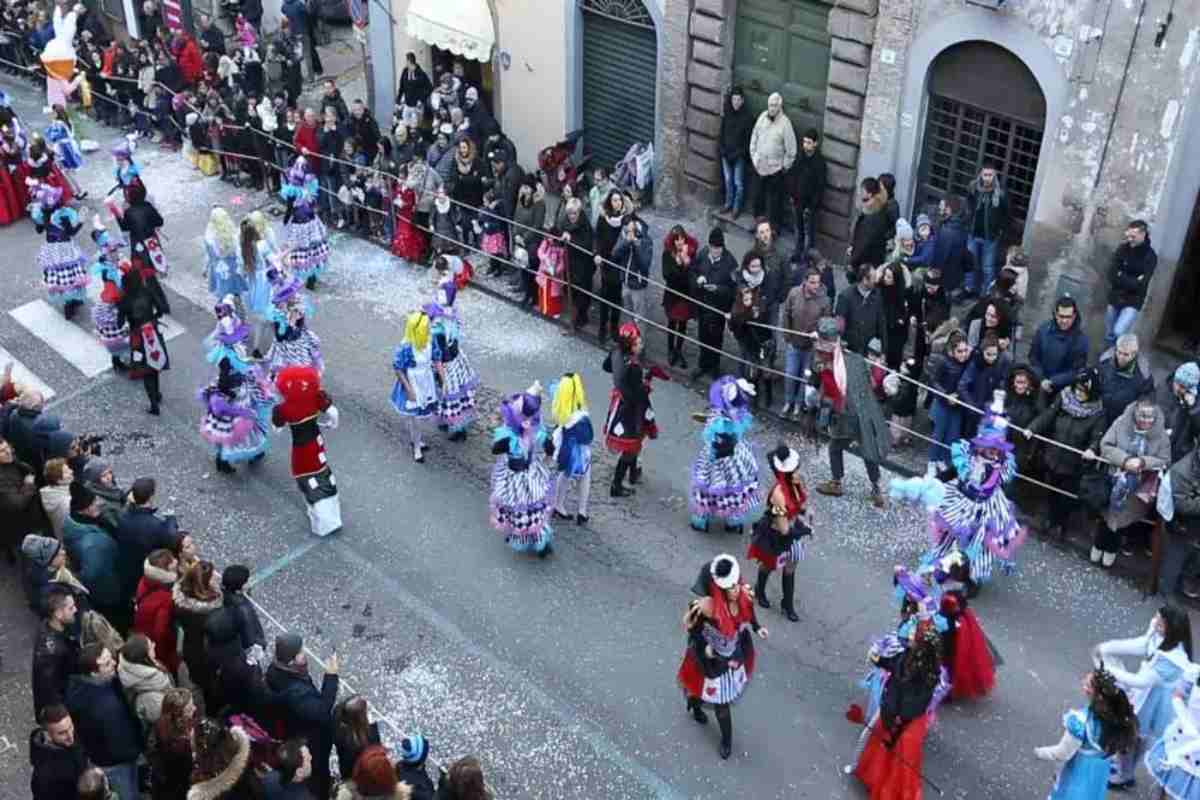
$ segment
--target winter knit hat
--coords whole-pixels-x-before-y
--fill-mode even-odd
[[[877,355],[882,354],[883,350],[881,341],[878,337],[874,337],[867,343],[867,349],[869,353]]]
[[[413,734],[404,738],[400,744],[400,758],[403,763],[411,765],[418,765],[424,762],[428,756],[430,748],[428,740],[420,734]]]
[[[710,247],[725,247],[725,238],[724,231],[719,227],[717,228],[713,228],[708,237],[708,243]]]
[[[906,219],[902,218],[897,221],[895,228],[895,235],[898,240],[913,239],[913,228]]]
[[[49,566],[61,547],[61,543],[55,538],[29,534],[24,539],[21,546],[21,551],[23,555],[36,565],[44,568]]]
[[[398,783],[394,767],[385,748],[381,745],[372,745],[363,750],[356,761],[353,769],[352,778],[359,795],[364,796],[390,797],[396,789]]]
[[[1200,386],[1200,367],[1194,362],[1186,362],[1178,367],[1173,376],[1173,381],[1181,386],[1189,392],[1196,391],[1198,386]]]
[[[303,649],[303,640],[298,634],[292,633],[286,633],[278,636],[275,641],[275,661],[281,664],[290,664]]]
[[[70,512],[75,513],[89,508],[96,499],[96,495],[82,484],[77,482],[72,482],[69,487],[70,497]]]
[[[919,230],[921,226],[926,225],[932,226],[931,220],[927,214],[922,213],[916,217],[915,228]]]
[[[241,590],[247,582],[250,576],[250,570],[246,565],[234,564],[226,567],[222,574],[222,578],[221,583],[224,590],[236,592]]]

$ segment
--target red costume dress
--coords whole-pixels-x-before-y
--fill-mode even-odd
[[[793,483],[789,475],[776,471],[776,484],[768,497],[768,513],[755,525],[753,537],[747,551],[747,558],[758,562],[767,573],[804,559],[803,537],[812,535],[811,528],[800,518],[806,507],[807,496],[804,487]],[[787,533],[780,533],[771,525],[771,516],[783,515],[787,521]]]
[[[417,263],[423,258],[427,243],[426,234],[415,226],[413,220],[416,204],[416,196],[414,190],[405,186],[400,186],[396,191],[393,206],[395,214],[395,232],[392,240],[391,249],[394,255],[411,263]]]
[[[605,446],[612,452],[636,457],[640,452],[645,437],[657,438],[658,430],[650,397],[650,382],[653,375],[644,371],[639,359],[635,356],[622,353],[618,350],[609,354],[604,363],[604,370],[612,373],[614,386],[610,395],[610,403],[605,425]]]
[[[291,472],[308,505],[308,514],[312,531],[316,536],[325,536],[342,529],[340,505],[336,482],[328,462],[324,439],[319,427],[336,427],[339,416],[330,397],[321,389],[319,372],[311,366],[291,366],[281,369],[275,383],[283,400],[272,410],[272,421],[277,428],[290,427],[292,434]]]
[[[944,585],[945,592],[941,601],[940,611],[950,624],[950,628],[943,637],[945,644],[945,659],[948,664],[952,686],[952,697],[956,700],[969,700],[985,696],[994,688],[995,682],[994,662],[983,631],[973,610],[969,608],[966,594],[961,584],[952,587]]]
[[[24,181],[29,173],[24,161],[21,143],[15,136],[0,137],[0,225],[7,225],[25,216],[29,200],[28,189]]]
[[[74,199],[73,190],[48,150],[44,150],[40,157],[35,158],[27,154],[25,161],[30,177],[36,180],[47,183],[62,190],[61,205],[66,206]]]
[[[739,699],[752,676],[755,666],[755,651],[752,633],[759,629],[749,586],[741,585],[736,614],[730,614],[723,590],[710,581],[706,600],[692,600],[685,618],[688,641],[676,679],[689,700],[718,705],[730,704]]]

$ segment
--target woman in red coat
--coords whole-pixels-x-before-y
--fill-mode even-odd
[[[698,251],[698,241],[688,234],[680,224],[670,230],[664,242],[662,260],[662,275],[667,288],[663,293],[662,302],[669,329],[668,337],[669,365],[677,365],[684,370],[688,370],[688,363],[683,354],[683,336],[687,334],[688,321],[694,316],[695,310],[689,295],[690,268]]]
[[[202,77],[204,70],[203,58],[197,43],[193,37],[183,31],[178,34],[181,43],[177,56],[178,65],[186,84],[193,85]]]
[[[29,199],[28,190],[25,180],[29,173],[24,164],[23,141],[18,137],[15,120],[11,120],[11,112],[7,115],[9,119],[5,121],[4,109],[0,109],[0,225],[7,225],[25,216]]]
[[[144,563],[144,576],[140,579],[136,592],[133,631],[144,635],[153,642],[158,659],[176,678],[180,662],[174,620],[173,586],[176,580],[176,558],[169,550],[159,549],[151,553]]]
[[[393,254],[411,264],[419,263],[424,255],[426,247],[426,234],[414,225],[413,218],[416,206],[416,192],[402,181],[397,181],[393,202],[393,212],[395,217],[394,234],[391,246]]]

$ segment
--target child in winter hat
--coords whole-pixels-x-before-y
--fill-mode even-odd
[[[935,234],[929,216],[925,214],[919,214],[916,219],[915,237],[915,248],[913,253],[908,259],[908,265],[914,272],[919,269],[926,269],[931,266],[934,252]]]

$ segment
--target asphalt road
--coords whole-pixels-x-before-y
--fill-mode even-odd
[[[217,566],[241,561],[255,568],[253,596],[273,621],[300,632],[316,656],[340,653],[345,681],[368,697],[387,721],[385,735],[418,729],[432,740],[435,759],[478,754],[500,798],[860,798],[866,794],[840,772],[858,736],[843,711],[857,701],[868,643],[895,623],[889,575],[894,564],[913,564],[926,544],[923,517],[910,509],[873,510],[861,466],[851,462],[844,499],[813,498],[817,535],[798,573],[802,622],[790,625],[774,608],[760,617],[770,630],[752,686],[734,712],[734,757],[720,763],[715,725],[699,728],[686,714],[674,677],[683,646],[680,618],[698,567],[721,551],[743,555],[747,541],[723,533],[697,534],[686,526],[687,476],[701,433],[689,415],[703,406],[695,386],[657,383],[653,397],[663,433],[646,451],[644,484],[632,500],[611,501],[606,492],[614,459],[598,447],[590,525],[558,524],[555,555],[544,561],[513,554],[487,523],[490,423],[499,397],[575,369],[584,375],[595,421],[603,418],[609,386],[599,349],[478,290],[459,295],[468,353],[482,376],[485,414],[462,445],[433,436],[424,466],[412,463],[400,421],[390,407],[391,359],[405,313],[430,297],[430,277],[360,240],[339,236],[311,324],[323,340],[329,390],[343,414],[341,426],[327,436],[346,523],[342,534],[320,541],[309,535],[302,500],[287,472],[287,436],[278,438],[264,464],[219,476],[197,431],[201,410],[194,396],[209,377],[200,342],[213,325],[203,279],[201,237],[210,206],[223,202],[238,217],[263,199],[196,174],[179,156],[147,145],[138,156],[152,195],[167,221],[172,316],[187,330],[169,345],[174,366],[163,378],[163,416],[147,416],[141,386],[107,372],[90,379],[7,312],[43,297],[35,260],[40,241],[27,221],[0,230],[7,279],[0,316],[0,345],[57,392],[53,407],[71,430],[101,433],[121,481],[149,474],[159,478],[161,507],[176,512]],[[949,797],[1025,800],[1046,795],[1054,769],[1032,757],[1032,747],[1059,740],[1062,711],[1081,702],[1077,687],[1094,641],[1140,633],[1157,607],[1131,587],[1036,539],[1024,546],[1017,575],[996,580],[974,604],[988,634],[1005,658],[994,695],[982,703],[945,707],[927,745],[926,774]],[[0,797],[26,797],[31,617],[21,606],[12,570],[0,565],[4,597],[0,615]],[[81,176],[93,207],[112,184],[110,160],[103,151],[90,158]],[[6,77],[4,87],[25,119],[38,118],[44,97]],[[811,483],[828,477],[824,451],[804,447],[805,471]],[[752,433],[759,459],[787,432],[767,424]],[[83,133],[108,147],[116,135],[84,125]],[[1136,796],[1150,796],[1144,773]]]

